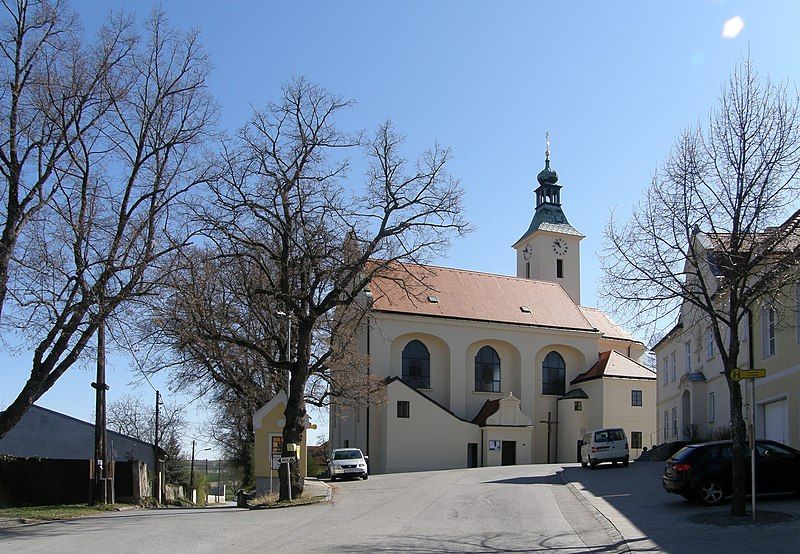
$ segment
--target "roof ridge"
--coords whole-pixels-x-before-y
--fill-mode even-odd
[[[396,262],[401,265],[425,268],[431,268],[464,273],[470,273],[506,279],[514,281],[538,283],[561,287],[559,283],[544,280],[528,278],[518,277],[510,275],[496,273],[466,268],[462,268],[450,267],[432,264],[426,264],[402,262]]]

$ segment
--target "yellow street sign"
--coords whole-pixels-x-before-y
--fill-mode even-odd
[[[743,369],[737,368],[731,371],[731,379],[738,381],[745,379],[749,379],[762,378],[766,377],[766,369]]]

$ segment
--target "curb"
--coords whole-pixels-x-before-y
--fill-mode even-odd
[[[606,531],[612,540],[613,544],[618,545],[616,552],[631,552],[626,540],[622,534],[612,521],[595,506],[591,502],[589,499],[568,480],[566,474],[568,468],[562,468],[561,474],[561,478],[564,484],[576,498],[580,504],[596,518]]]

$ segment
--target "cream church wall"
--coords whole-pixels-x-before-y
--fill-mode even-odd
[[[386,433],[392,440],[385,445],[386,456],[382,461],[381,472],[395,472],[418,471],[467,467],[467,444],[471,442],[481,445],[480,428],[476,425],[463,421],[444,411],[403,384],[395,381],[387,387],[387,403],[383,411]],[[410,418],[397,418],[396,406],[398,400],[408,401],[410,405]]]

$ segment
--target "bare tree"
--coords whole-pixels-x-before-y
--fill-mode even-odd
[[[375,389],[367,377],[366,362],[354,363],[358,331],[368,309],[364,294],[374,274],[400,261],[419,261],[446,248],[451,235],[469,230],[461,215],[461,187],[446,171],[449,152],[437,146],[410,163],[400,156],[403,140],[387,122],[368,140],[339,131],[334,120],[351,103],[301,79],[285,85],[283,97],[255,115],[226,148],[223,176],[212,186],[213,200],[197,213],[212,247],[205,257],[224,267],[233,279],[218,287],[225,304],[235,308],[222,319],[207,317],[184,318],[184,328],[198,339],[256,352],[258,364],[282,378],[288,372],[291,377],[283,433],[284,445],[300,443],[305,427],[307,401],[323,405],[331,391],[343,393]],[[369,163],[363,188],[349,182],[347,154],[361,148]],[[280,498],[301,494],[303,485],[296,463],[289,474],[282,468]]]
[[[800,213],[785,219],[798,198],[798,172],[800,168],[800,98],[785,85],[758,78],[749,59],[743,60],[723,87],[718,106],[711,112],[706,124],[684,131],[627,223],[611,218],[606,228],[603,291],[619,312],[627,311],[639,328],[650,328],[679,313],[688,319],[700,318],[709,325],[722,361],[730,395],[731,430],[734,443],[732,515],[745,514],[747,437],[742,411],[742,391],[739,382],[731,378],[731,372],[744,361],[741,330],[751,325],[751,311],[764,302],[778,302],[787,284],[797,279]]]
[[[107,412],[107,424],[109,429],[140,440],[151,443],[156,439],[159,446],[165,453],[165,474],[166,482],[176,484],[184,482],[187,478],[180,438],[186,431],[189,426],[183,416],[184,410],[182,406],[171,404],[164,404],[160,410],[159,433],[158,438],[155,437],[155,407],[143,400],[141,396],[127,394],[109,402]]]
[[[206,88],[209,66],[196,32],[180,33],[171,28],[160,11],[155,11],[147,21],[143,37],[130,36],[124,43],[129,46],[116,63],[120,71],[104,75],[98,88],[99,100],[93,100],[73,115],[75,99],[63,100],[64,107],[50,98],[40,102],[53,104],[55,112],[37,116],[49,125],[60,126],[59,160],[64,162],[38,181],[54,183],[47,189],[31,185],[27,194],[35,204],[35,214],[29,210],[24,228],[17,222],[10,257],[14,268],[2,325],[16,330],[33,350],[30,377],[14,401],[0,415],[0,436],[4,435],[31,405],[55,383],[81,356],[100,324],[124,321],[125,311],[133,308],[139,299],[154,294],[172,268],[171,260],[192,236],[179,203],[198,185],[213,178],[214,164],[201,147],[210,136],[216,108]],[[14,166],[7,173],[35,174],[48,159],[33,138],[25,156],[9,153],[9,159],[28,160],[30,172]],[[74,71],[83,76],[83,66],[93,59],[75,47],[73,56],[55,66],[74,64]],[[18,212],[18,186],[9,179],[9,214]],[[118,36],[130,26],[113,23],[100,34]],[[117,43],[103,38],[97,50],[103,55]],[[60,93],[63,82],[46,86],[49,95]],[[30,114],[46,109],[32,105]]]

